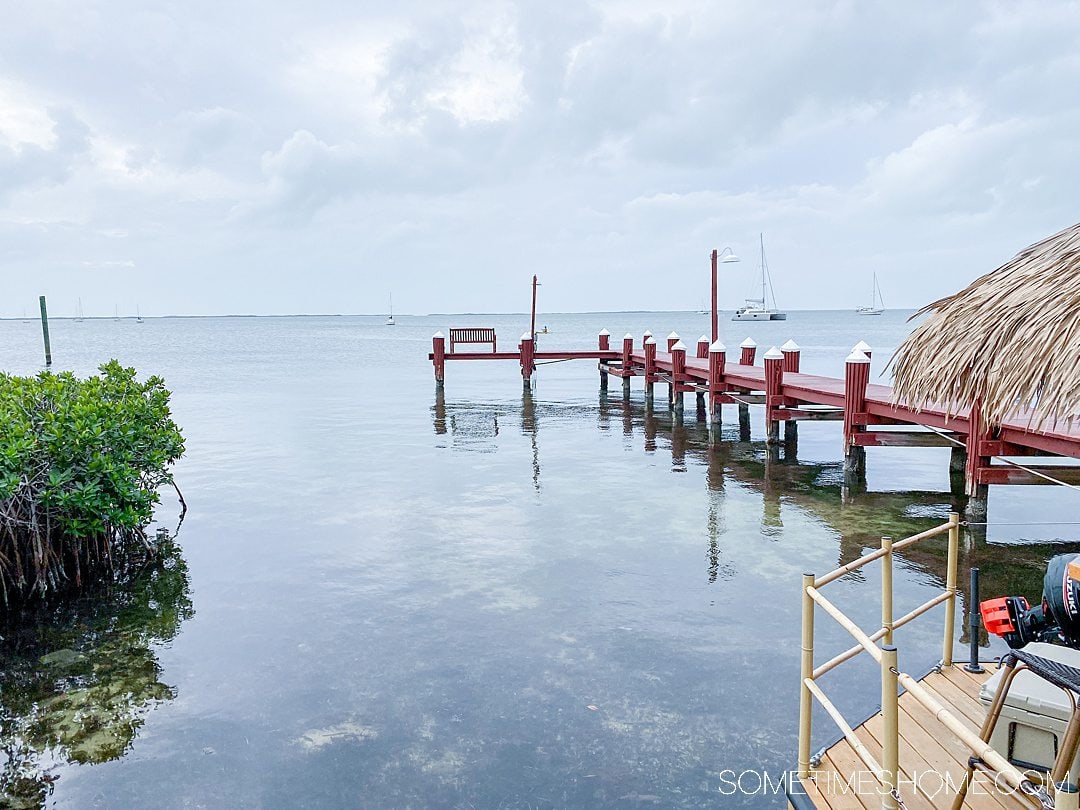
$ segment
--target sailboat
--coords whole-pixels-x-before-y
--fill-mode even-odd
[[[396,323],[393,315],[392,294],[390,294],[389,303],[389,314],[385,322],[385,325],[395,325]]]
[[[871,305],[859,307],[856,311],[856,314],[863,315],[878,315],[882,314],[884,306],[875,272],[873,275],[873,287]]]
[[[83,309],[80,296],[77,300],[77,313],[75,319],[76,322],[82,322],[84,319]]]
[[[775,299],[764,251],[763,240],[763,234],[759,235],[761,244],[761,298],[746,298],[744,306],[739,308],[731,320],[738,321],[755,321],[786,320],[786,313],[780,311],[776,308]],[[772,294],[773,308],[768,308],[766,290],[767,286]]]
[[[139,306],[137,304],[137,315],[136,322],[139,323],[143,323]]]
[[[118,313],[118,306],[114,305],[114,320],[116,321],[120,321],[120,317]]]

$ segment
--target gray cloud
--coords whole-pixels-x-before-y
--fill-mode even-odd
[[[395,276],[395,303],[406,311],[521,308],[523,278],[543,274],[549,309],[697,307],[702,293],[671,288],[643,298],[639,291],[656,272],[702,273],[709,248],[729,244],[752,254],[757,232],[765,230],[779,291],[807,306],[852,306],[875,268],[895,305],[915,305],[965,284],[1026,244],[1075,220],[1077,103],[1067,89],[1080,83],[1080,7],[1066,2],[950,6],[929,2],[889,6],[849,3],[712,4],[623,0],[582,4],[408,2],[400,6],[314,1],[301,14],[288,5],[241,3],[154,10],[128,0],[97,6],[67,2],[24,5],[0,32],[0,259],[14,309],[51,285],[70,296],[139,297],[144,311],[378,310],[385,293],[370,294],[371,281]],[[113,267],[109,278],[84,287],[90,267]],[[459,281],[449,292],[438,281],[449,272]]]

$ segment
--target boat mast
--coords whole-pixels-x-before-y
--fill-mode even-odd
[[[766,281],[765,258],[763,243],[763,233],[759,232],[760,247],[761,255],[762,290],[762,308],[768,310],[768,305],[766,297]]]

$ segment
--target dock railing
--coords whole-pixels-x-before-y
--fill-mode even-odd
[[[959,550],[959,516],[953,512],[946,523],[895,542],[889,537],[882,538],[881,547],[820,577],[810,573],[803,575],[800,713],[798,773],[801,780],[811,776],[811,719],[814,699],[819,702],[837,725],[860,759],[881,785],[882,807],[891,810],[903,806],[898,790],[899,752],[899,720],[898,687],[902,687],[937,719],[977,757],[999,773],[1004,782],[1030,800],[1035,807],[1044,806],[1044,797],[1028,778],[968,728],[915,679],[898,669],[897,649],[893,644],[894,632],[938,605],[945,604],[945,619],[941,667],[952,667],[957,590],[957,573]],[[821,676],[863,652],[867,653],[879,664],[881,672],[881,703],[884,726],[882,741],[882,762],[877,761],[817,682]],[[948,558],[945,590],[896,620],[893,615],[893,553],[942,534],[948,534]],[[882,560],[881,626],[868,635],[820,592],[824,586],[877,560]],[[857,644],[816,667],[814,657],[815,607],[820,607],[856,640]]]

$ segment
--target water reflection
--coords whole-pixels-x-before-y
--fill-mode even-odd
[[[187,567],[175,542],[162,536],[159,555],[145,567],[117,572],[112,583],[71,603],[32,610],[7,619],[0,631],[3,670],[0,674],[0,747],[4,760],[0,776],[0,806],[26,808],[44,806],[56,777],[52,771],[63,763],[95,764],[119,758],[129,750],[150,709],[176,696],[173,688],[160,680],[161,672],[153,647],[175,638],[183,621],[193,616]]]
[[[738,424],[710,430],[705,407],[697,407],[696,419],[684,420],[678,411],[655,407],[646,399],[639,400],[602,391],[595,407],[586,404],[560,409],[563,417],[594,408],[597,427],[607,433],[614,417],[620,419],[623,440],[650,455],[665,449],[671,454],[671,472],[685,473],[698,464],[705,468],[704,482],[709,492],[704,520],[705,576],[710,585],[736,576],[735,554],[725,560],[724,492],[727,479],[760,494],[760,535],[778,542],[784,538],[784,512],[795,509],[813,516],[837,534],[836,565],[841,566],[878,547],[881,535],[908,536],[945,521],[951,511],[964,512],[964,494],[951,491],[870,492],[864,479],[857,482],[845,479],[842,462],[807,462],[798,460],[797,431],[785,431],[783,442],[774,444],[751,440],[742,411]],[[1001,545],[986,542],[985,525],[963,526],[960,590],[966,606],[968,567],[981,567],[983,595],[1021,594],[1036,602],[1041,592],[1045,561],[1054,554],[1080,545],[1035,543]],[[443,435],[448,424],[456,448],[493,450],[498,430],[498,408],[466,402],[447,407],[440,391],[433,409],[435,434]],[[943,537],[917,545],[898,554],[913,571],[932,581],[945,582],[947,548]],[[540,455],[537,440],[540,406],[529,392],[523,393],[520,414],[522,433],[530,437],[534,487],[540,492]],[[864,575],[856,571],[846,578],[858,582]]]

